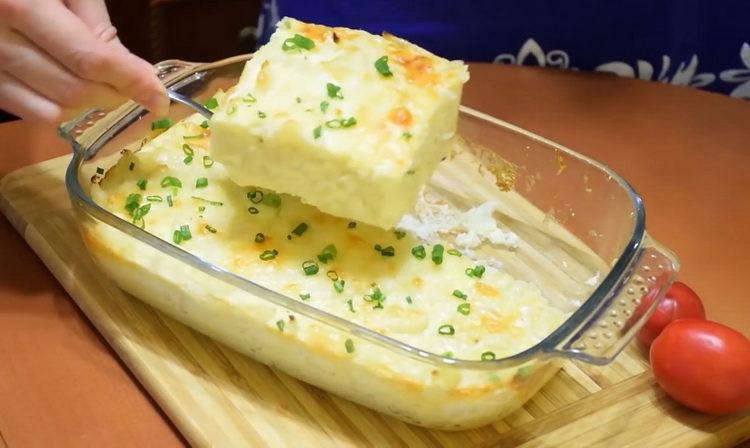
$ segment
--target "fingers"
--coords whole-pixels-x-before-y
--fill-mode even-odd
[[[116,32],[110,36],[114,29],[111,24],[109,15],[105,4],[103,0],[67,0],[66,3],[68,8],[73,14],[81,19],[92,31],[95,35],[101,38],[105,42],[116,38]]]
[[[36,121],[40,121],[50,123],[58,123],[62,118],[62,112],[61,108],[49,100],[43,97],[26,86],[17,79],[5,73],[0,72],[0,108],[22,118]]]
[[[163,86],[156,76],[151,65],[130,53],[117,42],[103,42],[92,32],[84,21],[75,15],[60,2],[52,1],[39,5],[34,1],[26,0],[32,7],[17,6],[11,17],[11,25],[65,66],[76,75],[89,80],[108,84],[124,95],[133,99],[158,114],[166,114],[169,104]],[[97,20],[97,13],[87,12],[87,20]]]
[[[22,79],[23,83],[43,96],[65,109],[78,109],[90,106],[109,108],[125,102],[126,98],[111,87],[105,84],[89,81],[75,76],[24,37],[4,26],[0,26],[0,69],[18,79]]]

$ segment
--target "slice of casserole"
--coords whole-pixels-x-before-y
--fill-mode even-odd
[[[375,36],[364,31],[315,25],[286,18],[280,21],[269,42],[256,52],[246,66],[239,82],[225,104],[218,108],[212,122],[211,144],[214,157],[224,165],[230,178],[241,186],[253,185],[293,195],[327,213],[386,228],[393,227],[414,204],[419,190],[429,178],[438,163],[450,151],[448,141],[455,133],[462,86],[468,79],[467,67],[461,62],[440,58],[410,43],[390,35]]]

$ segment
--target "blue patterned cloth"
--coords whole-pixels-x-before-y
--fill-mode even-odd
[[[601,0],[580,0],[573,2],[557,0],[526,0],[522,2],[495,0],[349,0],[265,0],[258,28],[259,45],[266,42],[280,17],[289,16],[308,22],[362,29],[375,33],[386,31],[413,42],[439,55],[453,59],[609,72],[621,76],[698,87],[750,100],[750,0],[629,0],[617,2]]]

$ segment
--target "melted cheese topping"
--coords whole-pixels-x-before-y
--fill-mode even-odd
[[[440,234],[430,233],[426,242],[409,229],[394,232],[322,213],[294,197],[252,187],[240,187],[231,181],[223,164],[213,161],[208,148],[210,130],[199,126],[203,119],[195,115],[175,125],[134,152],[125,151],[121,159],[92,188],[91,195],[97,203],[118,216],[143,226],[145,230],[206,260],[281,293],[424,350],[463,359],[480,359],[483,353],[492,352],[497,358],[514,354],[540,341],[562,322],[567,315],[549,305],[535,285],[515,279],[498,268],[475,261],[443,242],[444,250],[440,264],[432,259]],[[267,325],[283,334],[287,313],[265,316]],[[294,335],[311,343],[321,337],[319,325]],[[493,219],[485,211],[475,216],[486,216],[479,228],[487,230],[486,219]],[[481,275],[468,275],[480,264],[485,269]],[[420,215],[421,223],[429,225],[429,214]],[[136,250],[125,245],[117,250]],[[138,259],[137,254],[128,254],[128,259]]]
[[[455,132],[462,86],[468,79],[467,67],[461,61],[448,61],[391,35],[375,36],[363,31],[308,24],[287,18],[281,21],[269,42],[254,54],[225,104],[219,107],[211,123],[213,131],[211,138],[214,155],[225,167],[229,176],[238,184],[259,186],[294,195],[328,214],[351,218],[389,229],[413,206],[418,193],[450,146],[448,142]]]

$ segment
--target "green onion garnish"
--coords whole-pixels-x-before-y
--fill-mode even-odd
[[[182,184],[180,180],[175,177],[169,176],[168,176],[161,180],[160,186],[164,188],[169,187],[174,187],[181,188]]]
[[[257,243],[262,243],[265,241],[265,237],[263,233],[257,233],[255,236],[254,241]]]
[[[213,227],[210,225],[206,224],[205,226],[206,230],[210,232],[211,233],[217,233],[217,229]]]
[[[248,93],[245,97],[242,98],[242,101],[248,104],[254,103],[258,100],[252,94]]]
[[[193,157],[192,155],[188,155],[183,159],[183,163],[187,165],[188,165],[193,161]]]
[[[486,351],[481,354],[481,360],[484,361],[488,361],[495,360],[496,358],[496,356],[494,352],[490,351]]]
[[[171,207],[173,206],[173,202],[172,197],[173,196],[169,195],[167,197],[167,202],[169,207]]]
[[[200,125],[201,128],[205,129],[209,128],[209,124],[208,120],[204,120]]]
[[[97,167],[96,169],[96,173],[100,175],[102,175],[106,172],[105,171],[102,167]]]
[[[457,306],[457,310],[460,314],[465,315],[469,315],[471,310],[471,306],[470,303],[466,302],[462,303]]]
[[[132,217],[135,211],[140,205],[141,198],[142,198],[140,194],[129,194],[126,198],[125,204],[125,208]]]
[[[334,270],[329,270],[328,272],[327,270],[326,276],[333,281],[335,281],[339,279],[339,277],[336,271]]]
[[[345,348],[348,354],[349,353],[353,353],[355,349],[354,347],[354,343],[352,339],[346,339],[345,344]]]
[[[393,257],[395,254],[395,250],[393,246],[388,246],[384,248],[382,248],[380,252],[382,256]]]
[[[307,260],[302,264],[302,268],[306,276],[307,275],[308,276],[317,274],[319,271],[319,266],[315,261],[311,260]]]
[[[301,51],[302,49],[306,50],[310,50],[315,47],[314,42],[310,39],[306,37],[299,34],[295,34],[294,36],[285,40],[282,45],[282,51],[294,51],[296,50]]]
[[[302,102],[300,101],[302,101],[300,97],[296,97],[295,100],[297,104],[298,102],[298,104]]]
[[[300,299],[304,301],[309,300],[311,296],[309,293],[301,293],[303,294],[299,294]]]
[[[224,204],[223,202],[210,200],[200,197],[195,196],[191,196],[192,199],[201,201],[213,206],[223,206]]]
[[[379,244],[375,244],[374,246],[374,250],[380,252],[382,250],[382,246]]]
[[[188,156],[192,156],[194,155],[194,151],[192,147],[191,146],[187,144],[183,144],[182,147],[183,152]]]
[[[254,190],[252,191],[247,193],[247,197],[249,198],[252,203],[256,204],[260,203],[263,199],[264,195],[262,191],[258,190]]]
[[[140,190],[145,190],[147,185],[147,180],[145,179],[139,179],[136,183],[136,184]]]
[[[192,236],[188,225],[182,225],[179,229],[174,231],[173,236],[173,240],[177,245],[184,241],[191,240]]]
[[[248,208],[248,212],[253,215],[258,214],[259,212],[259,210],[255,207],[252,206]]]
[[[322,134],[322,126],[317,126],[317,127],[313,129],[313,135],[314,139],[319,139]]]
[[[204,206],[199,206],[198,209],[199,212],[202,213],[206,210],[206,207]]]
[[[351,127],[357,124],[357,120],[353,116],[345,119],[336,119],[330,120],[325,122],[325,126],[332,129],[346,128]]]
[[[431,256],[433,262],[437,265],[438,265],[442,264],[443,260],[443,256],[444,248],[441,244],[437,244],[433,246]]]
[[[308,228],[308,224],[304,222],[303,222],[299,224],[290,232],[298,236],[302,236]]]
[[[135,162],[130,162],[128,167],[129,171],[133,171],[135,167]],[[102,173],[104,172],[100,173],[98,174],[104,174]],[[100,167],[99,169],[101,169]],[[98,173],[98,170],[97,171]]]
[[[442,335],[454,335],[455,333],[455,329],[452,325],[448,324],[443,324],[445,325],[441,325],[438,329],[438,333]]]
[[[412,169],[408,170],[407,170],[406,174],[408,175],[412,175],[415,174],[416,171]]]
[[[426,256],[426,251],[423,245],[414,246],[411,250],[412,255],[416,258],[419,259],[424,259]]]
[[[276,323],[276,325],[279,330],[279,331],[283,332],[285,327],[285,323],[284,320],[277,320]]]
[[[373,289],[371,293],[363,297],[364,300],[368,302],[374,302],[373,309],[383,309],[383,303],[386,299],[386,297],[378,286],[373,285]]]
[[[196,180],[196,188],[204,188],[208,186],[208,179],[204,177],[202,177],[197,179]]]
[[[331,104],[327,101],[322,101],[320,104],[320,109],[322,113],[326,113],[330,105]]]
[[[465,272],[467,276],[481,279],[486,269],[483,265],[477,265],[472,268],[466,268]]]
[[[340,87],[336,85],[328,82],[326,86],[328,97],[333,98],[343,99],[343,95]]]
[[[352,221],[353,222],[349,222],[347,226],[348,229],[353,229],[357,227],[357,223]]]
[[[150,202],[163,202],[163,200],[161,196],[157,195],[151,195],[146,197],[146,200]]]
[[[141,206],[136,209],[135,210],[133,214],[133,223],[137,223],[137,222],[142,220],[145,215],[150,211],[151,204],[146,204],[142,206]]]
[[[406,131],[402,133],[402,137],[406,140],[408,140],[412,138],[412,133]]]
[[[165,119],[160,119],[152,122],[151,124],[151,128],[152,130],[161,129],[167,129],[171,127],[172,125],[172,121],[168,118],[163,118]]]
[[[234,104],[232,104],[228,110],[227,113],[227,115],[231,115],[235,113],[237,109],[237,106]]]
[[[375,61],[374,66],[380,75],[386,77],[390,77],[394,75],[390,70],[388,63],[388,56],[382,56]]]
[[[206,134],[196,134],[198,135],[183,136],[183,138],[184,140],[188,140],[204,138],[206,137]]]
[[[394,233],[396,237],[397,240],[399,240],[405,237],[407,232],[396,230]]]
[[[259,111],[258,112],[258,117],[262,119],[266,118],[267,116],[265,112]]]
[[[355,313],[354,306],[353,308],[353,303],[352,299],[350,299],[346,302],[350,311],[350,312]]]
[[[281,203],[281,196],[278,194],[270,191],[265,193],[261,201],[264,205],[275,208],[279,207]]]
[[[337,249],[334,244],[330,244],[323,248],[320,254],[317,255],[318,260],[323,263],[326,263],[335,259],[337,255]]]
[[[412,298],[411,296],[407,296],[405,299],[407,303],[412,304],[413,302]]]
[[[205,108],[209,109],[213,109],[217,107],[218,105],[218,101],[215,97],[211,97],[213,98],[210,98],[203,104]]]
[[[339,293],[342,293],[344,289],[345,283],[346,282],[342,279],[338,279],[333,282],[334,289]]]
[[[454,353],[451,351],[445,351],[447,352],[443,352],[441,356],[448,358],[454,358]]]
[[[210,156],[206,155],[207,156],[203,156],[202,161],[203,159],[203,166],[206,168],[210,168],[214,163],[213,159]]]
[[[452,295],[463,300],[465,300],[469,297],[467,295],[460,290],[456,289],[452,292]]]
[[[450,249],[446,252],[450,255],[460,257],[462,256],[461,252],[455,249]]]
[[[272,249],[270,250],[266,250],[259,255],[259,258],[264,261],[268,261],[274,259],[278,255],[278,251],[276,249]]]

